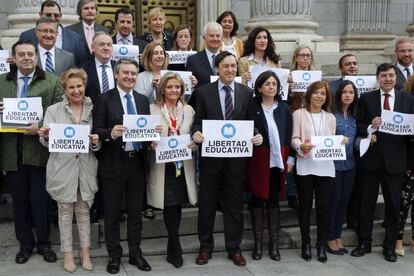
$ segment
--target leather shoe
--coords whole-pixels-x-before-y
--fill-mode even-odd
[[[232,253],[234,254],[229,253],[228,256],[229,259],[232,260],[235,265],[240,267],[244,267],[246,264],[246,262],[244,258],[241,253]]]
[[[106,271],[111,274],[115,274],[119,273],[120,269],[120,262],[121,262],[120,258],[110,258],[108,261],[107,268],[106,266]]]
[[[356,257],[361,257],[365,255],[366,254],[371,253],[371,244],[360,244],[351,252],[351,256]]]
[[[16,253],[15,262],[18,264],[22,264],[26,263],[29,259],[29,258],[32,253],[32,251],[28,249],[21,248],[17,254]]]
[[[387,261],[392,262],[396,262],[397,260],[397,256],[395,250],[392,249],[388,249],[384,248],[383,251],[384,259]]]
[[[326,251],[330,253],[330,254],[339,255],[344,255],[344,252],[340,249],[335,250],[329,247],[329,245],[326,246]]]
[[[302,247],[302,252],[301,256],[304,260],[309,261],[312,259],[311,246],[310,244],[303,244]]]
[[[41,250],[38,253],[43,256],[44,261],[48,262],[49,263],[53,263],[57,261],[57,257],[55,252],[50,248],[45,248]]]
[[[197,257],[196,260],[196,264],[201,265],[203,265],[207,264],[209,259],[211,259],[212,256],[211,253],[204,252],[200,252]]]
[[[317,258],[319,262],[325,263],[327,261],[326,248],[325,246],[318,246],[317,249]]]
[[[144,259],[145,258],[141,256],[137,256],[135,257],[131,257],[129,258],[129,262],[132,266],[133,265],[137,266],[138,269],[144,271],[151,271],[152,268],[151,267],[148,262]]]

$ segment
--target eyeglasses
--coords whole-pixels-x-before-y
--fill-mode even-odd
[[[42,16],[51,17],[55,17],[56,18],[61,17],[61,14],[53,13],[45,13],[41,15],[44,15]]]
[[[49,34],[53,35],[57,34],[57,31],[53,30],[43,29],[37,29],[38,31],[44,34]]]
[[[297,54],[298,57],[305,58],[306,57],[307,58],[311,58],[311,54]]]

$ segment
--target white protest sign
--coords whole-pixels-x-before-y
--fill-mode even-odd
[[[251,80],[247,82],[247,85],[253,89],[254,89],[254,85],[258,76],[262,73],[266,71],[271,71],[275,73],[278,77],[280,82],[280,90],[279,94],[280,94],[282,100],[287,100],[289,86],[288,81],[290,70],[286,69],[278,68],[267,67],[257,66],[249,66],[249,71],[251,76]]]
[[[155,131],[156,126],[160,124],[162,118],[158,115],[131,115],[123,114],[123,125],[129,129],[123,133],[122,138],[122,142],[132,142],[153,141],[159,141],[160,137],[159,133]]]
[[[169,59],[169,64],[186,64],[188,57],[197,53],[196,51],[167,51],[167,52]]]
[[[203,120],[202,125],[202,131],[204,138],[202,145],[202,157],[252,157],[252,144],[251,140],[253,136],[253,121],[242,121],[208,120]]]
[[[113,47],[112,60],[116,61],[122,58],[136,60],[134,61],[139,62],[139,57],[138,59],[139,51],[139,46],[135,45],[134,45],[133,45],[113,44]]]
[[[158,143],[156,150],[156,163],[163,163],[179,161],[188,160],[192,158],[191,148],[190,150],[189,146],[191,143],[190,134],[184,134],[186,135],[174,136],[162,137]]]
[[[191,80],[192,72],[190,71],[175,71],[165,70],[161,70],[161,77],[168,72],[172,72],[177,74],[180,76],[184,83],[184,87],[185,89],[184,94],[187,95],[191,95],[192,91],[192,84]]]
[[[9,54],[8,50],[0,50],[0,74],[6,73],[10,72],[10,65],[7,61]]]
[[[4,123],[22,124],[26,125],[32,122],[38,122],[42,120],[43,116],[42,97],[29,97],[27,98],[4,98],[3,101],[4,106],[3,115],[2,119]]]
[[[385,110],[383,110],[381,114],[382,123],[379,128],[379,131],[382,132],[397,135],[414,135],[414,114],[407,114],[396,112]]]
[[[312,83],[316,81],[320,81],[322,78],[322,72],[320,71],[308,71],[296,70],[291,72],[292,74],[292,82],[290,86],[291,91],[294,92],[302,92],[302,93],[306,92],[308,86]]]
[[[311,156],[312,160],[316,161],[335,160],[346,160],[346,153],[345,144],[342,143],[344,137],[341,135],[336,135],[332,136],[315,136],[311,137],[311,142],[314,147],[311,151]]]
[[[89,143],[90,125],[66,124],[57,124],[53,123],[48,125],[50,129],[49,134],[49,152],[55,152],[78,153],[89,153]]]
[[[365,93],[378,89],[378,84],[376,76],[344,76],[344,80],[348,80],[352,81],[355,85],[358,91],[358,96]]]
[[[210,81],[211,83],[216,81],[220,78],[219,77],[218,75],[211,75],[210,77]],[[236,76],[234,80],[234,81],[238,83],[242,83],[242,77],[238,76]]]

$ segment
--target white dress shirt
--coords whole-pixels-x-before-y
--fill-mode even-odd
[[[120,44],[133,45],[133,37],[131,33],[126,37],[123,37],[123,36],[119,34],[119,31],[116,35],[116,44]],[[124,39],[128,40],[127,41],[127,43],[124,42]]]
[[[389,93],[388,91],[389,96],[388,99],[390,110],[391,111],[395,110],[394,109],[395,97],[395,91],[393,88]],[[384,109],[385,93],[386,92],[383,92],[380,88],[381,98],[381,111],[385,110]]]
[[[283,170],[284,166],[282,157],[280,139],[278,129],[274,117],[274,111],[278,105],[275,101],[270,109],[262,104],[262,108],[265,116],[268,128],[268,134],[270,150],[270,168],[277,167]]]
[[[57,38],[55,43],[55,47],[60,48],[58,49],[62,49],[63,45],[63,29],[61,25],[59,25],[58,30]]]
[[[123,106],[124,114],[128,114],[127,107],[127,100],[125,96],[128,93],[130,93],[133,104],[135,111],[136,112],[137,112],[133,94],[133,90],[127,92],[123,90],[118,86],[117,87],[122,105]],[[125,145],[125,151],[134,151],[133,145],[132,142],[126,142]]]
[[[406,67],[402,65],[399,63],[397,63],[397,65],[398,69],[402,72],[406,79],[408,79],[406,68],[409,69],[410,75],[411,77],[413,74],[413,66],[411,63],[410,66]]]
[[[45,49],[39,44],[38,47],[39,55],[41,60],[41,64],[44,71],[46,71],[46,65],[47,51],[48,53],[49,51],[52,62],[52,64],[54,69],[56,68],[55,63],[55,47],[49,50]]]
[[[225,119],[225,101],[226,91],[222,88],[226,85],[222,83],[220,79],[218,81],[218,88],[220,100],[221,109],[222,109],[223,118]],[[231,88],[231,92],[230,93],[232,97],[233,109],[234,112],[235,94],[235,86],[234,81],[228,86]]]
[[[213,56],[214,54],[215,58],[219,53],[221,51],[218,51],[215,53],[210,52],[207,48],[205,50],[210,64],[213,69],[214,69]]]
[[[109,90],[113,89],[115,86],[114,76],[112,68],[111,63],[109,60],[105,65],[107,65],[106,70],[106,71],[108,78]],[[95,62],[96,70],[98,76],[100,88],[101,93],[103,91],[102,84],[102,69],[101,65],[104,65],[101,63],[95,58]]]
[[[24,85],[24,83],[23,79],[20,78],[24,76],[18,69],[17,74],[17,97],[18,99],[21,95],[21,91]],[[31,82],[32,81],[34,76],[35,70],[32,70],[34,71],[27,75],[29,77],[28,84],[29,86]],[[29,94],[26,95],[29,96]]]

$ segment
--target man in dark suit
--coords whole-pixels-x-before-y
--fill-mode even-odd
[[[145,147],[140,143],[122,142],[122,133],[127,129],[123,124],[123,114],[149,114],[149,103],[146,97],[132,90],[136,82],[138,66],[135,61],[122,59],[115,65],[115,76],[117,80],[117,87],[100,95],[93,114],[93,133],[99,134],[102,144],[99,156],[98,174],[101,178],[105,203],[105,239],[109,257],[107,268],[108,273],[114,274],[119,272],[122,253],[120,241],[119,215],[122,207],[124,194],[126,198],[126,206],[128,215],[127,226],[127,232],[129,252],[129,263],[135,265],[141,270],[150,271],[151,267],[142,256],[142,252],[140,248],[142,224],[141,217],[143,194],[146,183],[146,168]]]
[[[60,49],[55,46],[57,34],[58,25],[56,21],[51,18],[47,17],[41,17],[36,24],[36,31],[35,31],[39,45],[38,43],[39,56],[37,64],[40,67],[45,71],[55,74],[59,76],[65,71],[71,68],[76,67],[74,55],[71,53]]]
[[[408,37],[402,37],[397,39],[395,43],[395,54],[397,62],[396,65],[396,71],[397,77],[395,89],[398,90],[402,90],[405,82],[409,77],[413,75],[414,71],[413,60],[414,62],[414,44],[412,39]]]
[[[92,48],[93,38],[96,32],[104,32],[109,33],[109,30],[105,27],[97,23],[96,24],[97,4],[95,0],[80,0],[77,5],[77,13],[79,16],[80,22],[74,24],[67,27],[67,29],[72,31],[76,33],[80,36],[80,40],[84,46],[84,50],[86,54],[86,59],[93,59],[93,50]]]
[[[355,55],[351,54],[344,54],[339,60],[339,65],[338,67],[341,74],[340,78],[333,81],[329,82],[329,88],[331,92],[333,100],[335,97],[336,92],[342,83],[343,81],[344,76],[354,76],[358,74],[358,61]]]
[[[216,75],[216,72],[214,70],[214,60],[220,50],[221,46],[222,33],[222,29],[221,25],[216,22],[208,22],[205,26],[203,32],[203,37],[205,48],[204,50],[196,54],[189,57],[187,61],[186,68],[187,71],[191,71],[198,81],[196,88],[206,84],[210,83],[210,75]]]
[[[86,52],[84,51],[84,47],[80,41],[80,38],[78,34],[69,30],[61,25],[60,21],[62,17],[61,8],[57,2],[53,0],[47,0],[42,3],[41,7],[41,11],[39,13],[39,17],[49,17],[55,20],[59,24],[57,37],[55,46],[60,49],[73,53],[75,57],[75,61],[77,66],[79,66],[86,56]],[[38,44],[37,35],[36,37],[35,28],[32,28],[20,34],[19,40],[24,41],[28,40],[32,41],[36,44]]]
[[[110,60],[112,56],[112,38],[107,34],[103,32],[97,32],[93,40],[92,49],[94,54],[94,58],[85,62],[80,66],[87,72],[88,78],[85,93],[86,96],[90,97],[93,103],[96,104],[96,101],[99,95],[108,91],[115,87],[115,81],[114,77],[113,70],[114,63]]]
[[[407,149],[407,136],[389,134],[377,131],[382,122],[381,116],[382,110],[388,110],[405,113],[413,113],[413,97],[407,93],[395,90],[396,76],[396,67],[390,63],[384,63],[379,66],[376,73],[380,89],[360,96],[359,103],[359,114],[357,118],[357,126],[358,136],[365,137],[370,133],[375,133],[378,141],[373,143],[368,150],[360,159],[358,166],[361,171],[361,181],[362,185],[359,228],[358,232],[359,246],[352,251],[351,256],[360,257],[371,252],[372,233],[374,214],[380,182],[385,204],[385,227],[386,231],[383,246],[383,254],[386,261],[396,262],[395,244],[397,239],[402,181],[403,175],[406,169]]]
[[[116,28],[117,32],[112,38],[114,44],[118,44],[135,45],[139,46],[139,52],[141,55],[147,43],[147,42],[132,35],[134,18],[133,19],[133,14],[131,10],[127,8],[121,8],[116,11],[115,16]]]
[[[243,229],[243,191],[246,167],[246,158],[214,158],[200,157],[200,179],[198,225],[198,235],[200,243],[200,250],[195,262],[200,265],[206,264],[211,256],[214,247],[213,232],[215,217],[218,185],[223,182],[223,189],[222,193],[224,220],[225,244],[228,256],[236,266],[245,266],[246,262],[241,253],[240,247]],[[249,120],[248,105],[252,99],[253,93],[251,89],[244,85],[233,82],[237,72],[237,58],[232,54],[225,51],[218,54],[215,60],[215,66],[218,70],[219,80],[201,87],[197,89],[197,105],[192,133],[193,140],[197,143],[202,143],[204,139],[202,132],[202,120]],[[263,139],[260,134],[256,134],[252,140],[253,144],[260,145]]]

